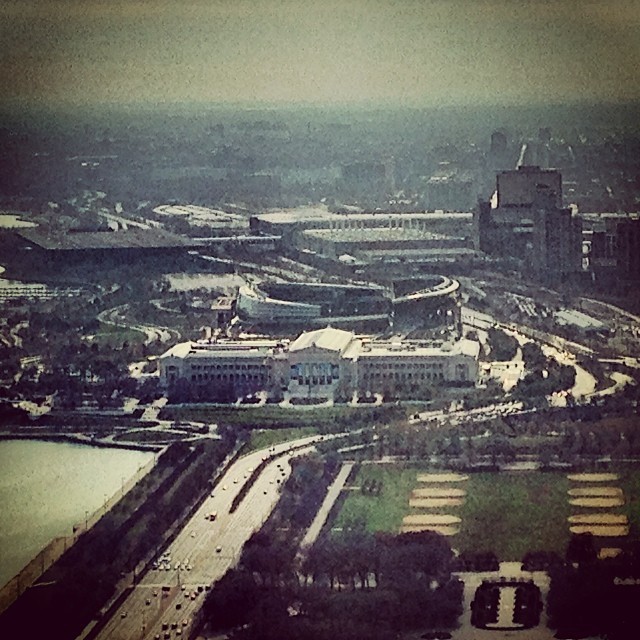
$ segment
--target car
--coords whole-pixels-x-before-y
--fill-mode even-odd
[[[189,564],[185,566],[187,571],[191,571],[192,567],[192,566],[193,565]]]
[[[215,550],[216,550],[216,553],[220,553],[222,551],[222,547],[219,545],[218,545]]]
[[[122,619],[126,618],[128,614],[127,613],[126,611],[125,611],[121,613],[121,617]]]
[[[187,618],[183,619],[182,624],[184,626],[188,626],[189,622]]]
[[[191,599],[192,601],[196,599],[197,595],[194,591],[191,595]]]
[[[181,590],[184,591],[186,590],[186,585],[182,584],[184,585],[181,585]]]
[[[172,624],[171,622],[171,629],[176,629],[178,625],[178,623],[177,622],[173,622]]]
[[[238,478],[235,478],[233,481],[234,484],[238,484]]]
[[[192,538],[195,538],[196,537],[196,533],[194,532],[192,532],[191,535]]]
[[[201,585],[200,584],[197,588],[197,591],[200,593],[204,591],[204,587]]]
[[[158,595],[158,590],[156,589],[154,589],[153,594],[154,597],[157,597]]]
[[[146,601],[146,605],[150,605],[151,603],[151,599],[147,598]]]
[[[182,604],[179,602],[177,603],[176,604],[176,610],[180,610],[182,608]]]
[[[225,491],[227,490],[227,485],[223,485],[222,489]]]

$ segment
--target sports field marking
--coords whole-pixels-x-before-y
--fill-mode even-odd
[[[468,480],[469,476],[455,473],[430,473],[428,474],[417,474],[417,482],[432,483],[437,483],[460,482]]]
[[[414,489],[412,493],[412,498],[460,498],[466,496],[466,491],[461,489],[451,488],[430,487],[428,488],[424,488]]]
[[[581,482],[613,482],[619,480],[618,474],[612,473],[582,473],[578,474],[571,474],[567,475],[567,478],[572,481]]]
[[[612,537],[627,536],[629,533],[629,526],[619,526],[597,525],[577,525],[570,527],[570,532],[575,534],[590,533],[598,537]]]
[[[418,499],[409,499],[409,506],[413,508],[431,508],[461,506],[464,502],[464,498],[418,498]]]
[[[429,531],[433,531],[441,534],[445,536],[453,536],[459,534],[459,528],[455,526],[439,525],[404,525],[400,528],[401,533],[407,533]]]
[[[569,500],[569,504],[575,506],[582,507],[605,508],[618,507],[624,505],[623,497],[619,496],[618,497],[602,498],[604,497],[577,498]]]
[[[580,488],[575,488],[567,490],[569,495],[575,497],[613,497],[622,496],[622,489],[615,487],[582,487]]]
[[[620,525],[628,525],[628,517],[623,514],[599,513],[594,513],[592,514],[584,514],[572,515],[568,517],[568,521],[572,524],[597,524]]]
[[[461,523],[461,519],[460,517],[447,514],[414,514],[403,517],[403,525],[449,525]]]

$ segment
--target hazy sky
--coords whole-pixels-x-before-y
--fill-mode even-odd
[[[591,99],[616,101],[640,98],[640,0],[145,0],[0,0],[0,98],[47,102],[166,102],[200,100],[215,102],[335,103],[390,102],[415,105],[436,103],[557,101]]]

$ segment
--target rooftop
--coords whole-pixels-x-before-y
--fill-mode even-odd
[[[329,327],[301,334],[289,347],[290,352],[298,351],[304,349],[314,346],[318,348],[342,353],[354,339],[354,334],[346,331]]]
[[[453,343],[421,343],[413,341],[372,341],[364,340],[360,341],[357,350],[355,346],[349,350],[349,356],[359,358],[386,356],[392,355],[396,357],[447,357],[457,355],[469,356],[477,359],[480,351],[480,346],[478,342],[466,339],[461,339]]]
[[[234,357],[254,357],[258,354],[268,355],[283,344],[277,340],[259,339],[251,340],[210,340],[190,341],[176,344],[162,355],[161,358],[173,357],[182,358],[204,358],[221,357],[230,355]]]
[[[344,214],[331,212],[325,207],[303,207],[299,208],[271,211],[255,216],[259,219],[275,224],[293,224],[298,222],[323,221],[329,223],[347,221],[367,221],[375,219],[388,220],[458,220],[472,220],[472,213],[466,212],[456,212],[452,213],[440,212],[392,213],[387,212],[355,213]]]
[[[127,230],[107,231],[86,231],[72,232],[62,227],[55,228],[39,226],[34,228],[23,228],[15,231],[20,236],[44,249],[51,250],[114,249],[134,249],[175,248],[190,247],[193,243],[188,239],[160,229],[145,229],[131,226]]]

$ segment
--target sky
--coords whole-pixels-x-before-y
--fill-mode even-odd
[[[0,100],[39,104],[162,103],[201,101],[212,103],[351,105],[358,104],[420,105],[558,103],[578,101],[619,102],[640,99],[640,0],[70,0],[0,0]]]

